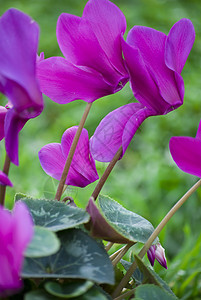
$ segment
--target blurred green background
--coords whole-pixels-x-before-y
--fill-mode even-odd
[[[201,114],[200,84],[201,62],[201,1],[197,0],[166,0],[119,0],[113,1],[123,12],[127,19],[127,32],[135,25],[142,25],[155,28],[167,34],[174,23],[183,18],[190,18],[194,25],[196,33],[196,40],[182,74],[185,84],[185,97],[183,106],[165,116],[151,117],[144,122],[138,131],[130,145],[124,158],[120,161],[113,171],[103,190],[104,193],[117,200],[125,207],[143,216],[156,226],[178,199],[196,182],[197,178],[180,171],[173,162],[169,153],[168,143],[171,136],[180,135],[195,136]],[[20,135],[20,167],[11,167],[10,176],[15,188],[7,188],[7,206],[11,208],[15,192],[20,192],[37,197],[53,198],[57,182],[48,177],[43,171],[40,165],[37,153],[43,145],[53,142],[60,142],[62,134],[67,128],[78,124],[86,104],[82,101],[78,101],[65,105],[59,105],[44,96],[45,108],[41,116],[28,122]],[[160,234],[161,243],[166,249],[169,270],[165,272],[157,263],[155,268],[171,286],[176,294],[182,299],[201,299],[201,236],[200,232],[201,218],[201,188],[187,202],[173,218],[165,229]],[[39,23],[41,32],[40,36],[39,53],[43,51],[46,57],[61,55],[56,38],[55,29],[58,16],[63,12],[69,13],[81,16],[83,8],[87,1],[75,0],[28,0],[0,0],[0,14],[4,13],[10,7],[18,8],[28,14]],[[91,136],[102,118],[109,112],[120,106],[135,100],[128,84],[121,92],[96,101],[93,105],[85,127]],[[65,193],[73,197],[79,206],[85,207],[89,197],[95,185],[95,183],[84,189],[69,187]],[[5,152],[3,142],[1,142],[0,147],[1,154],[0,161],[2,169]],[[107,164],[97,163],[98,171],[101,176]],[[6,101],[1,97],[2,105]]]

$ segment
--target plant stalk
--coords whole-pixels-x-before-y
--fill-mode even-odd
[[[150,247],[156,238],[168,222],[176,212],[186,201],[201,185],[201,179],[189,189],[185,194],[172,208],[167,214],[156,228],[147,241],[139,253],[139,257],[142,258]],[[113,298],[117,297],[121,292],[128,282],[131,276],[135,270],[137,266],[136,262],[134,261],[130,268],[128,270],[124,277],[121,281],[117,288],[114,292],[112,296],[113,296]]]
[[[119,249],[115,252],[109,256],[110,260],[113,261],[122,250],[125,249],[126,245],[127,247],[127,244],[125,245],[121,248]]]
[[[76,148],[78,142],[83,128],[88,115],[91,107],[92,105],[92,103],[87,103],[84,113],[82,117],[78,128],[74,138],[68,155],[63,171],[59,184],[57,190],[55,197],[55,201],[56,200],[60,201],[61,197],[64,187],[65,183],[70,167]]]
[[[0,203],[3,207],[5,203],[5,202],[6,186],[7,185],[0,185]],[[10,158],[9,158],[7,153],[6,152],[5,160],[4,164],[3,171],[6,175],[8,175],[10,166]]]
[[[115,300],[124,300],[125,298],[126,297],[134,295],[135,289],[131,289],[133,290],[130,290],[122,294],[116,298],[113,299]]]
[[[112,261],[113,266],[117,266],[116,265],[127,252],[133,245],[135,243],[130,243],[128,244],[124,247],[123,247],[119,253],[117,255]]]
[[[111,249],[114,244],[113,242],[108,242],[108,243],[105,247],[105,249],[107,252]]]
[[[96,200],[100,192],[108,177],[113,169],[115,165],[119,159],[122,153],[122,146],[120,146],[120,147],[111,161],[107,167],[99,181],[94,190],[91,196],[92,197]]]

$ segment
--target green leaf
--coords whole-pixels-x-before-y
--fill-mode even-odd
[[[108,300],[113,299],[109,296],[106,296],[104,292],[98,287],[95,286],[90,289],[84,294],[83,294],[80,296],[71,298],[74,300]],[[36,290],[38,291],[33,291],[26,294],[24,298],[24,300],[56,300],[64,298],[63,296],[61,297],[51,295],[45,291],[43,290]]]
[[[51,256],[42,258],[27,258],[26,257],[22,274],[23,277],[40,278],[71,278],[86,279],[98,283],[103,283],[114,284],[114,272],[113,267],[107,253],[103,247],[98,244],[95,240],[79,229],[70,229],[57,233],[60,240],[61,246],[60,250],[55,254]]]
[[[146,285],[141,285],[138,287],[136,289],[135,293],[136,297],[137,297],[143,300],[175,300],[175,297],[171,295],[162,289],[158,286],[150,284],[144,284]]]
[[[145,243],[154,230],[154,228],[151,223],[142,217],[122,207],[119,203],[108,197],[100,195],[96,205],[94,201],[91,198],[88,204],[87,209],[91,217],[91,230],[92,234],[96,237],[102,238],[109,241],[118,243],[139,242]],[[157,242],[158,238],[154,241]]]
[[[79,281],[73,281],[68,283],[62,284],[60,284],[56,282],[48,282],[45,284],[45,288],[47,291],[48,292],[53,295],[64,298],[74,298],[79,296],[87,292],[94,284],[93,282],[89,281],[77,280]]]
[[[63,202],[60,202],[52,200],[45,200],[26,198],[22,198],[21,201],[25,203],[28,207],[30,211],[34,221],[35,225],[45,227],[53,231],[58,231],[66,229],[72,228],[81,224],[88,222],[90,217],[86,211],[82,209],[68,205]]]
[[[150,283],[154,284],[165,290],[167,292],[173,296],[173,299],[177,299],[177,298],[172,291],[165,281],[160,278],[160,276],[153,271],[153,270],[146,266],[140,257],[136,255],[134,255],[135,258],[138,266],[141,271],[144,275],[144,281],[142,282]]]
[[[55,233],[52,232],[45,228],[37,226],[35,226],[34,229],[34,236],[27,249],[26,248],[25,256],[28,257],[42,257],[51,255],[55,253],[59,250],[60,246],[60,242]]]
[[[143,275],[143,274],[138,267],[137,267],[135,271],[133,272],[132,277],[135,281],[137,285],[142,284],[144,276]],[[120,261],[121,265],[122,264],[126,271],[128,271],[128,270],[132,264],[131,262],[126,261],[122,259]]]
[[[24,300],[58,300],[58,297],[56,297],[47,293],[47,292],[41,289],[41,290],[32,291],[28,293],[25,294]]]
[[[112,298],[105,294],[103,290],[103,293],[100,288],[95,286],[93,287],[88,291],[84,294],[79,297],[73,298],[75,300],[106,300],[110,299],[112,300]]]
[[[27,195],[22,193],[16,193],[14,198],[14,202],[21,200],[24,198],[32,198]]]

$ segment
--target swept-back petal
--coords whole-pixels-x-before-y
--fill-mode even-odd
[[[116,78],[113,83],[114,70],[103,50],[100,46],[98,41],[88,21],[85,19],[72,15],[66,13],[62,13],[59,18],[57,25],[57,37],[60,48],[67,60],[76,65],[82,66],[89,67],[104,75],[105,79],[109,81],[111,79],[113,84],[116,84]]]
[[[83,128],[82,132],[79,139],[73,158],[70,169],[70,172],[74,170],[77,174],[78,181],[81,180],[81,176],[83,176],[82,180],[83,182],[82,185],[85,186],[88,184],[93,182],[99,178],[97,172],[94,159],[92,157],[89,147],[89,141],[88,134],[87,130]],[[73,126],[65,131],[62,137],[61,144],[62,150],[65,157],[67,157],[68,154],[70,150],[71,145],[78,128],[77,126]],[[85,183],[83,180],[84,180],[85,178]]]
[[[169,146],[172,157],[175,162],[180,169],[185,172],[196,176],[201,177],[201,140],[196,138],[186,137],[178,136],[180,137],[172,137],[170,140]]]
[[[135,113],[131,116],[126,124],[123,132],[122,141],[123,152],[122,155],[123,156],[127,148],[131,141],[137,130],[144,120],[150,116],[154,116],[155,114],[155,112],[151,109],[144,107],[137,109]]]
[[[121,35],[125,34],[126,28],[126,21],[125,17],[119,8],[113,3],[107,0],[89,0],[86,5],[83,12],[83,17],[87,19],[92,24],[92,28],[95,35],[101,47],[107,56],[109,60],[116,70],[117,70],[121,73],[126,75],[126,72],[122,56],[121,43]]]
[[[168,67],[169,68],[174,71],[175,71],[180,74],[184,66],[193,45],[195,38],[195,31],[192,22],[188,19],[183,18],[185,19],[182,19],[176,23],[174,25],[171,29],[168,35],[165,46],[165,62]]]
[[[81,99],[87,102],[92,102],[101,97],[114,93],[113,87],[107,84],[104,80],[102,76],[94,70],[88,68],[84,68],[78,67],[72,64],[65,59],[61,57],[53,57],[48,59],[42,60],[38,65],[38,76],[42,92],[56,102],[62,104],[68,103],[77,99]]]
[[[4,124],[5,118],[7,111],[7,109],[5,107],[1,106],[0,107],[0,139],[1,141],[4,137]]]
[[[63,170],[65,163],[65,158],[63,154],[61,149],[61,145],[58,143],[50,143],[52,144],[48,144],[41,148],[41,149],[38,154],[41,165],[44,171],[50,176],[60,181]]]
[[[177,106],[182,104],[183,99],[181,99],[180,94],[178,90],[177,83],[175,80],[174,72],[167,67],[165,63],[165,45],[167,37],[164,33],[158,31],[151,28],[140,26],[134,26],[130,31],[127,38],[127,43],[139,49],[140,53],[148,71],[154,81],[157,85],[162,98],[171,106]]]
[[[99,161],[106,162],[110,162],[121,145],[123,146],[123,154],[124,154],[131,140],[137,129],[141,123],[147,116],[145,112],[151,110],[144,108],[143,104],[137,103],[130,103],[119,108],[113,111],[106,116],[99,124],[90,140],[90,148],[94,159]],[[132,120],[129,122],[130,118]]]
[[[132,46],[127,43],[122,39],[122,47],[127,66],[130,74],[130,79],[131,85],[134,95],[138,101],[144,105],[149,107],[153,109],[158,114],[162,114],[169,109],[169,104],[162,98],[156,85],[146,67],[141,55],[140,50]]]
[[[8,110],[5,119],[4,125],[5,141],[5,145],[6,151],[12,163],[16,164],[14,165],[19,165],[18,151],[19,135],[20,130],[21,130],[27,121],[29,119],[20,118],[13,108]]]
[[[12,183],[6,174],[1,171],[0,172],[0,185],[7,185],[12,187],[14,185]]]
[[[12,103],[17,111],[22,113],[24,110],[25,117],[34,117],[41,112],[43,106],[42,97],[35,76],[35,71],[37,47],[38,43],[39,29],[38,25],[27,15],[15,9],[9,9],[0,19],[0,34],[2,42],[0,45],[0,54],[1,58],[0,63],[0,82],[6,96],[12,94]],[[20,88],[20,93],[25,93],[25,97],[19,97],[18,89]],[[36,108],[37,112],[34,112]]]

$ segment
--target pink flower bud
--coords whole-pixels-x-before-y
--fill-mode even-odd
[[[161,245],[159,242],[156,247],[155,253],[155,257],[158,262],[165,268],[167,269],[167,263],[165,255],[165,250]]]
[[[154,265],[155,258],[155,254],[156,246],[154,245],[152,245],[147,252],[147,255],[150,262],[153,267]]]

